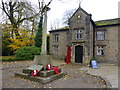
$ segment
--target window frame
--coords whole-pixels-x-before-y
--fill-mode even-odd
[[[99,41],[104,41],[105,39],[105,31],[98,31],[96,33],[96,40]],[[99,34],[97,33],[99,32]]]
[[[82,40],[83,38],[83,30],[75,30],[75,39],[78,40]]]
[[[96,55],[99,56],[105,56],[105,46],[104,46],[100,45],[102,46],[97,46],[96,51]]]
[[[58,42],[59,40],[59,34],[53,34],[53,42]]]
[[[53,45],[53,53],[55,54],[59,52],[59,45]]]

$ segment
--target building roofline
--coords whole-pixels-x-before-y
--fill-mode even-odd
[[[120,18],[114,18],[112,19],[108,19],[95,21],[96,22],[103,21],[107,21],[116,20],[120,20]]]
[[[92,15],[90,14],[89,14],[84,10],[80,7],[78,7],[78,8],[69,19],[71,19],[75,14],[78,10],[82,10],[86,15]]]
[[[53,32],[65,31],[68,31],[70,29],[68,28],[66,29],[61,29],[51,30],[49,31],[50,33]]]
[[[120,23],[120,18],[116,18],[114,19],[109,19],[105,20],[95,21],[95,25],[98,27],[109,26],[115,25],[119,25]]]
[[[103,25],[97,26],[96,24],[96,28],[103,27],[114,26],[120,25],[120,23],[116,24],[115,24]]]
[[[115,19],[111,19],[103,20],[96,21],[94,22],[91,18],[91,21],[95,27],[96,28],[102,27],[115,26],[120,25],[120,18],[113,18]],[[51,33],[52,32],[67,31],[69,30],[69,26],[67,26],[65,27],[53,30],[48,31]],[[96,22],[103,22],[103,24],[98,24],[97,26]],[[114,22],[109,22],[109,21],[113,21]],[[76,9],[76,11],[77,11],[77,10]]]

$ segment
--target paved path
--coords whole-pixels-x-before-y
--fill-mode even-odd
[[[105,79],[105,80],[111,84],[111,88],[118,88],[118,66],[116,65],[103,63],[99,63],[101,64],[98,64],[98,69],[93,69],[88,67],[84,67],[80,70],[88,71],[86,72],[93,75],[97,75],[100,76]],[[110,88],[110,87],[109,86],[109,88]]]
[[[65,64],[64,62],[60,61],[53,61],[54,65],[60,66],[58,67],[61,68],[63,72],[67,72],[67,75],[62,78],[59,79],[44,85],[39,83],[34,82],[27,80],[26,80],[22,78],[17,78],[14,76],[15,72],[17,73],[22,72],[22,70],[28,67],[32,64],[32,61],[20,61],[16,62],[3,62],[2,73],[2,87],[5,88],[105,88],[106,86],[105,81],[99,77],[90,75],[85,72],[82,70],[79,69],[84,68],[84,66],[80,64]]]
[[[82,64],[66,64],[68,65],[58,66],[61,68],[63,72],[67,72],[67,75],[64,77],[58,80],[56,80],[45,86],[47,88],[105,88],[106,86],[105,81],[99,77],[97,76],[88,75],[87,73],[82,70],[79,69],[85,66],[81,65]]]

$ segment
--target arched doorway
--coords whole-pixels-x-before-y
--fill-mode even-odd
[[[77,45],[79,46],[75,46],[75,63],[82,63],[83,61],[83,46]]]

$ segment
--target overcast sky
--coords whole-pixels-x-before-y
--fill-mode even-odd
[[[86,11],[91,14],[92,14],[92,19],[95,21],[101,20],[108,19],[118,18],[118,3],[120,0],[82,0],[81,7]],[[61,20],[66,10],[78,8],[79,6],[79,0],[53,0],[53,1],[50,5],[51,10],[48,13],[48,29],[50,29],[51,25],[51,23],[54,23],[54,20]],[[62,25],[59,26],[62,27]],[[47,1],[49,0],[45,0]]]
[[[92,14],[92,19],[95,21],[109,19],[118,18],[118,3],[120,0],[82,0],[81,6],[84,10],[90,14]],[[49,7],[52,9],[48,12],[48,30],[50,30],[51,26],[51,24],[54,24],[55,20],[59,21],[60,22],[63,22],[61,21],[66,10],[75,9],[77,9],[79,6],[79,1],[81,0],[53,0]],[[38,5],[38,0],[29,0],[33,3]],[[60,23],[59,26],[59,27],[63,27],[64,26]],[[46,3],[50,1],[51,0],[44,0]],[[15,0],[11,0],[13,1]],[[22,0],[24,1],[26,0]],[[43,0],[39,0],[41,1]]]

